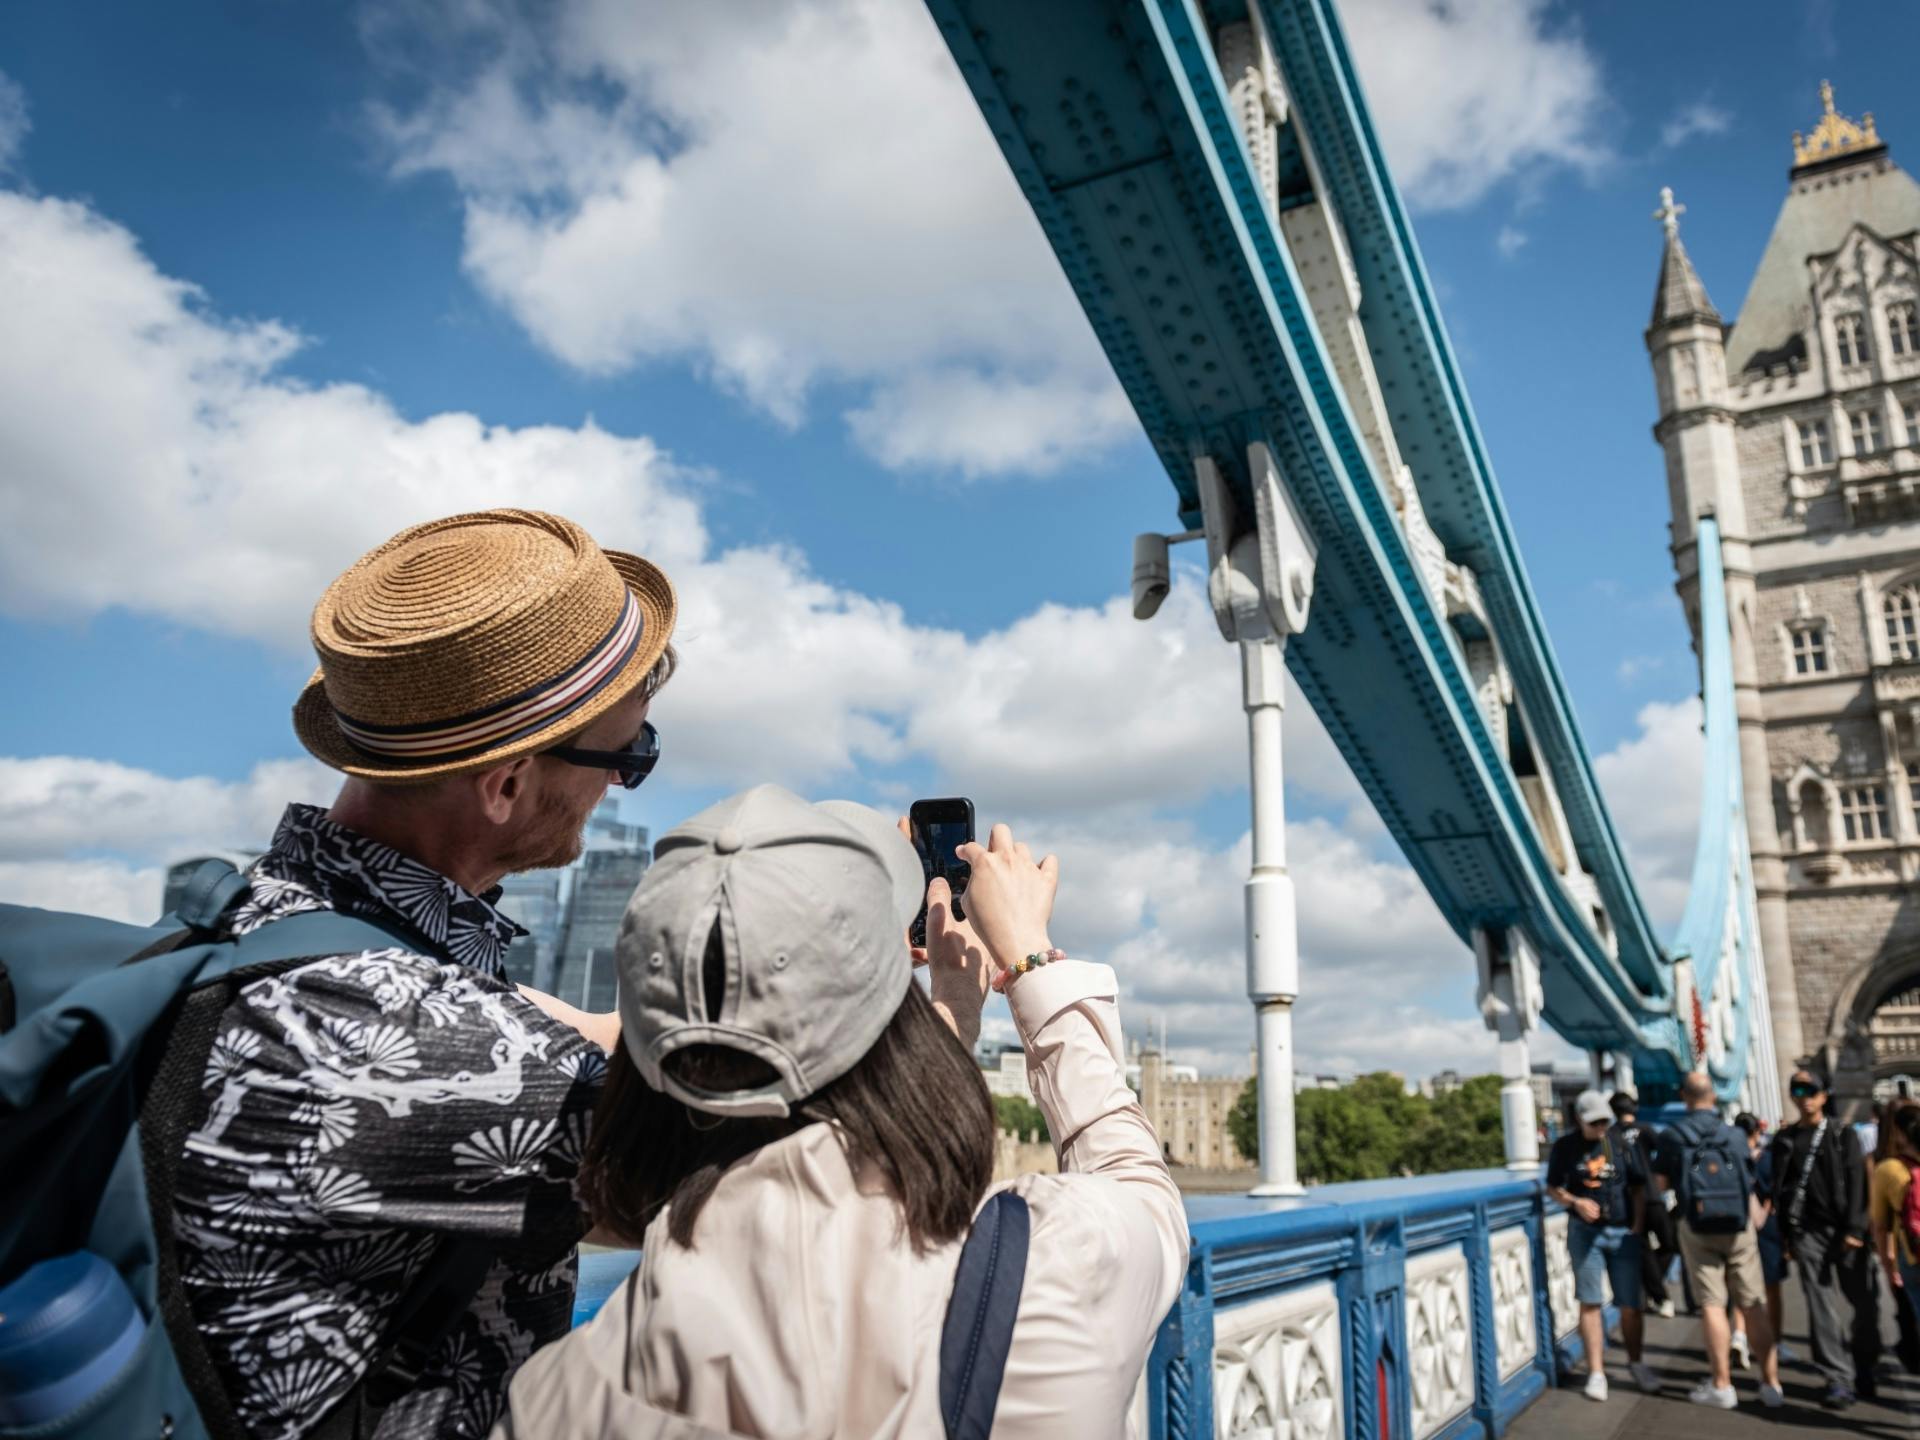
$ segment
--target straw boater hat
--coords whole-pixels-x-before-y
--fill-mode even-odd
[[[449,517],[410,528],[368,553],[331,584],[313,611],[311,635],[321,665],[294,706],[294,729],[310,753],[337,770],[389,782],[423,781],[480,769],[560,744],[630,694],[661,657],[675,624],[676,598],[667,576],[643,558],[600,548],[582,528],[563,518],[535,511],[497,510]]]

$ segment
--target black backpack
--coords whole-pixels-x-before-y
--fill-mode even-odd
[[[1738,1233],[1746,1228],[1750,1220],[1750,1193],[1745,1160],[1745,1143],[1740,1131],[1720,1121],[1705,1135],[1685,1124],[1675,1126],[1670,1133],[1681,1150],[1677,1190],[1681,1213],[1690,1227],[1698,1233]]]

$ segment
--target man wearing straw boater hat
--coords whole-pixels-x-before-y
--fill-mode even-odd
[[[575,1246],[584,1228],[571,1186],[612,1031],[507,981],[502,958],[520,928],[496,908],[503,875],[573,861],[588,817],[611,783],[637,787],[659,755],[648,704],[673,669],[674,589],[641,557],[601,549],[580,527],[555,515],[503,509],[413,526],[364,556],[329,586],[313,612],[312,639],[321,664],[294,707],[294,730],[311,753],[347,776],[332,809],[292,805],[224,926],[238,936],[297,912],[328,909],[372,923],[384,944],[323,957],[246,985],[221,1015],[206,1073],[207,1109],[187,1136],[175,1194],[180,1276],[237,1433],[254,1438],[484,1436],[512,1374],[535,1347],[566,1331],[573,1299]]]

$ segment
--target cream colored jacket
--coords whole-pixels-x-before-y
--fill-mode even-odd
[[[511,1384],[508,1410],[491,1440],[692,1440],[692,1436],[939,1440],[938,1348],[960,1243],[917,1257],[903,1235],[896,1205],[877,1185],[858,1183],[831,1126],[817,1124],[760,1151],[724,1177],[697,1221],[694,1249],[672,1244],[662,1215],[645,1235],[643,1264],[592,1322],[530,1358]],[[1028,1199],[1032,1222],[1029,1258],[993,1435],[1001,1440],[1127,1435],[1127,1411],[1154,1334],[1177,1294],[1189,1254],[1185,1214],[1153,1131],[1124,1080],[1114,975],[1106,965],[1068,961],[1031,972],[1012,985],[1009,1004],[1028,1053],[1028,1078],[1057,1143],[1063,1174],[1021,1176],[1009,1186]]]

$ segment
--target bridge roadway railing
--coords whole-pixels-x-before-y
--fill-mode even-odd
[[[1541,1180],[1496,1169],[1318,1187],[1293,1200],[1256,1200],[1243,1196],[1188,1196],[1187,1208],[1193,1245],[1186,1281],[1152,1349],[1135,1403],[1138,1432],[1155,1440],[1270,1440],[1426,1440],[1497,1435],[1555,1380],[1556,1349],[1577,1323],[1564,1211],[1544,1196]],[[637,1262],[635,1251],[583,1255],[575,1324],[594,1314]]]

